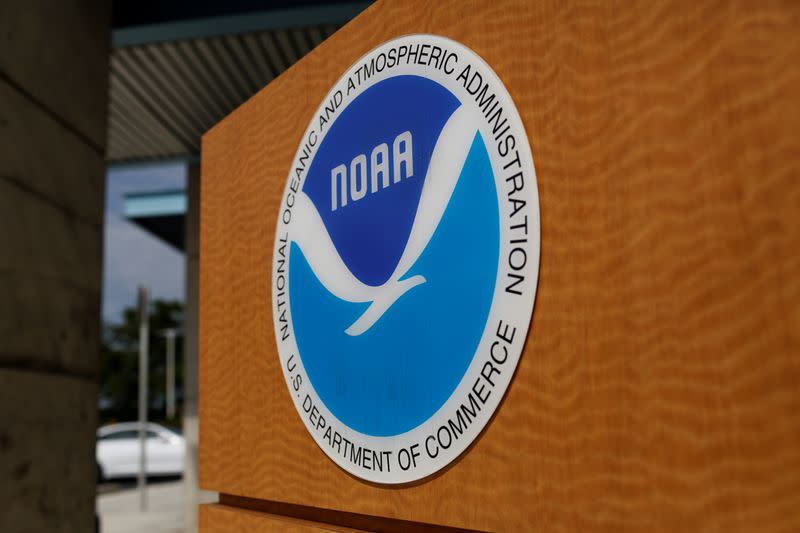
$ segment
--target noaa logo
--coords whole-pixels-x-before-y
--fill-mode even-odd
[[[485,428],[508,388],[525,343],[536,291],[540,244],[538,192],[531,152],[522,121],[507,91],[491,68],[469,49],[449,39],[430,35],[411,35],[389,41],[362,57],[339,79],[314,114],[291,166],[278,218],[273,259],[272,294],[274,326],[281,364],[294,405],[311,436],[333,461],[352,475],[377,483],[404,483],[427,477],[456,459]]]

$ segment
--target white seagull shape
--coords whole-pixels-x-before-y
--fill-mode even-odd
[[[326,289],[340,299],[350,302],[372,302],[363,314],[345,331],[348,335],[357,336],[367,332],[401,296],[412,288],[427,281],[422,275],[416,275],[406,279],[401,279],[415,263],[431,239],[451,198],[475,136],[477,121],[473,111],[462,105],[448,119],[435,145],[422,189],[419,205],[406,246],[394,271],[387,281],[379,286],[370,286],[363,283],[349,270],[336,249],[315,206],[309,197],[303,192],[297,193],[293,216],[293,231],[292,239],[301,249],[314,273]]]

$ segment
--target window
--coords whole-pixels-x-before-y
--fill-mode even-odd
[[[100,440],[112,440],[133,439],[138,438],[138,431],[134,429],[135,430],[124,430],[112,432],[102,436]]]
[[[122,430],[109,433],[100,437],[99,439],[104,441],[109,440],[138,439],[139,437],[139,432],[135,429],[130,430]],[[148,430],[146,434],[148,439],[159,438],[159,434],[152,430]]]

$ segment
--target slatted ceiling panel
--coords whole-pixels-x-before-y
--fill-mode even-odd
[[[172,134],[164,128],[157,118],[140,104],[129,92],[121,77],[112,75],[110,91],[116,99],[110,110],[109,117],[110,127],[112,131],[116,129],[125,131],[130,138],[138,139],[140,143],[148,146],[148,150],[136,155],[146,154],[151,152],[156,153],[155,158],[167,154],[182,153],[186,150],[177,142]],[[114,160],[125,159],[135,159],[135,155],[128,156],[109,139],[109,157]]]
[[[191,119],[193,132],[199,129],[206,129],[215,123],[216,117],[208,110],[206,105],[197,97],[191,86],[170,61],[168,56],[161,44],[145,49],[146,56],[150,58],[151,69],[155,71],[153,75],[158,81],[163,90],[167,91],[187,115]]]
[[[235,66],[234,71],[239,73],[248,86],[248,94],[252,94],[264,86],[268,80],[265,77],[255,65],[255,62],[245,50],[243,39],[227,39],[226,44],[235,62]]]
[[[169,71],[159,67],[151,52],[149,47],[138,47],[130,49],[131,63],[136,65],[141,75],[149,81],[149,87],[153,96],[153,100],[174,110],[175,123],[190,141],[193,132],[203,128],[202,120],[198,116],[199,110],[193,109],[185,95],[179,93],[179,86],[169,80]]]
[[[183,81],[187,88],[187,94],[193,95],[199,107],[206,118],[205,129],[209,128],[218,121],[218,117],[224,116],[227,106],[220,102],[219,95],[210,93],[209,84],[200,69],[191,63],[183,49],[186,43],[162,43],[159,47],[166,63],[174,74],[174,78]]]
[[[200,129],[206,130],[216,122],[216,118],[210,108],[201,98],[192,83],[190,74],[182,69],[182,64],[176,65],[172,59],[175,49],[170,45],[161,44],[151,48],[148,52],[156,68],[162,73],[166,85],[171,88],[192,111],[193,115],[198,122]]]
[[[334,25],[325,25],[324,28],[325,38],[326,38],[332,35],[339,29],[339,27]]]
[[[115,148],[123,152],[131,153],[137,155],[145,154],[151,152],[159,152],[160,148],[157,144],[152,144],[147,141],[145,137],[136,133],[137,128],[131,125],[125,117],[120,117],[116,112],[111,122],[111,126],[109,132],[109,142],[113,144]]]
[[[111,124],[109,128],[108,137],[110,145],[112,142],[116,149],[126,153],[138,154],[146,152],[139,143],[138,145],[138,139],[131,139],[127,131]]]
[[[174,146],[171,137],[164,135],[160,141],[153,135],[148,133],[147,125],[134,118],[121,116],[118,111],[109,116],[111,124],[110,128],[109,147],[118,152],[109,152],[109,157],[121,156],[127,153],[132,153],[132,157],[142,157],[153,152],[158,157],[163,157],[181,151],[180,146]],[[125,146],[119,147],[113,142],[118,138],[127,139],[127,144],[130,148],[130,152],[125,151]],[[153,126],[150,120],[151,131],[159,129],[158,125]]]
[[[193,55],[191,59],[193,64],[202,67],[210,87],[220,95],[222,103],[226,109],[230,109],[241,98],[230,79],[219,65],[219,61],[209,42],[205,41],[194,41],[189,44]]]
[[[153,131],[158,131],[158,125],[147,124],[147,115],[143,113],[137,113],[125,106],[112,107],[109,118],[110,127],[109,150],[117,150],[124,154],[125,148],[116,145],[114,141],[118,137],[128,139],[128,143],[137,155],[153,152],[163,153],[169,150],[169,145],[172,141],[168,136],[160,141],[154,139]],[[108,156],[113,157],[116,153],[110,152]],[[152,135],[145,135],[149,130]],[[179,149],[172,146],[172,150]]]
[[[249,55],[242,39],[229,39],[225,41],[225,45],[232,57],[233,61],[234,70],[236,70],[247,84],[249,90],[247,95],[251,95],[266,85],[264,78],[255,64],[254,60]]]
[[[253,68],[257,68],[265,84],[276,77],[274,68],[270,66],[266,58],[266,55],[256,35],[247,35],[242,37],[243,44],[251,59]]]
[[[289,64],[295,63],[299,58],[294,44],[290,38],[288,32],[284,31],[275,32],[275,37],[278,43],[287,59]]]
[[[284,62],[278,51],[273,38],[266,34],[260,34],[255,36],[254,36],[260,47],[264,55],[263,56],[265,60],[276,74],[276,75],[285,70]]]
[[[213,38],[207,41],[208,47],[210,51],[209,63],[217,75],[222,76],[231,92],[230,93],[235,101],[244,101],[252,92],[248,89],[241,76],[238,70],[233,63],[233,58],[230,54],[224,47],[220,38]],[[198,45],[201,49],[205,41],[199,41]]]
[[[200,79],[199,88],[207,95],[209,99],[215,102],[219,111],[217,116],[224,116],[227,110],[231,109],[235,102],[232,97],[226,96],[225,92],[217,81],[208,64],[200,59],[201,55],[195,43],[190,41],[177,44],[178,48],[182,55],[187,65],[189,65]]]
[[[116,48],[112,53],[111,69],[107,160],[113,162],[197,155],[202,134],[338,29],[340,24],[324,24],[306,27],[217,36],[198,39],[160,42]]]
[[[306,36],[306,32],[297,30],[287,31],[287,35],[290,45],[298,58],[305,54],[300,51],[312,48],[311,47],[310,42]]]
[[[274,38],[271,34],[261,34],[259,37],[269,60],[272,64],[277,72],[282,72],[287,68],[286,61],[279,50]]]
[[[299,50],[310,50],[315,46],[311,39],[308,31],[292,30],[291,35],[296,43]]]
[[[112,75],[119,76],[122,85],[128,92],[130,99],[134,100],[140,107],[153,116],[184,150],[191,151],[195,148],[191,133],[184,131],[184,127],[181,123],[181,118],[175,110],[160,98],[153,86],[151,79],[128,61],[130,51],[126,49],[122,54],[112,56]]]
[[[312,47],[315,47],[321,43],[324,38],[322,31],[318,28],[309,28],[308,31],[309,38],[311,39],[311,43]]]

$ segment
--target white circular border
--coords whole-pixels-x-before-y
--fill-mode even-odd
[[[538,186],[529,142],[520,116],[504,85],[489,65],[470,49],[451,39],[429,34],[410,34],[385,42],[358,59],[337,81],[314,114],[292,162],[279,210],[273,258],[271,291],[275,336],[284,377],[296,409],[311,436],[327,456],[348,473],[367,481],[384,484],[403,484],[426,478],[453,462],[471,445],[491,419],[504,396],[516,369],[527,335],[536,295],[540,250],[540,228]],[[461,381],[449,398],[427,421],[402,434],[389,437],[377,437],[354,431],[335,417],[317,395],[304,368],[295,339],[289,299],[289,251],[291,240],[291,220],[288,224],[282,219],[288,200],[294,192],[290,187],[293,180],[299,181],[297,190],[301,190],[307,174],[296,180],[295,170],[310,134],[317,131],[318,118],[336,92],[341,89],[344,98],[322,133],[304,167],[308,170],[325,136],[344,109],[362,92],[380,81],[400,75],[415,75],[429,78],[450,90],[463,105],[478,108],[474,97],[455,79],[466,63],[479,72],[503,108],[516,144],[506,157],[501,157],[486,120],[481,113],[480,130],[489,153],[494,174],[500,220],[500,249],[494,295],[484,331],[471,363]],[[516,330],[500,375],[494,374],[496,382],[479,413],[448,449],[440,449],[435,460],[426,453],[425,439],[444,425],[464,401],[475,383],[487,358],[479,355],[488,354],[497,332],[496,328],[500,320]],[[395,47],[428,43],[458,54],[456,70],[450,75],[431,66],[408,64],[387,68],[361,83],[351,95],[346,96],[347,82],[367,61]],[[329,447],[324,435],[310,419],[302,406],[306,393],[326,422],[326,427],[331,426],[348,441],[373,450],[390,451],[391,470],[387,472],[372,470],[354,464]],[[503,169],[515,151],[519,151],[520,167],[525,182],[521,197],[527,204],[512,220],[505,179],[514,173]],[[526,266],[514,272],[524,276],[520,296],[505,293],[504,277],[509,272],[508,259],[513,247],[524,247],[527,257]],[[405,449],[407,453],[415,444],[418,454],[415,467],[404,471],[398,467],[398,453]],[[523,220],[527,216],[527,243],[511,245],[510,240],[522,238],[522,234],[512,233],[511,226]],[[278,290],[278,249],[285,243],[284,290]],[[290,334],[286,340],[282,340],[279,314],[285,311]],[[297,375],[303,376],[299,392],[293,386]],[[297,365],[290,372],[288,363],[293,353],[292,363]],[[281,292],[283,296],[283,309],[279,304]],[[289,241],[280,241],[287,234]]]

